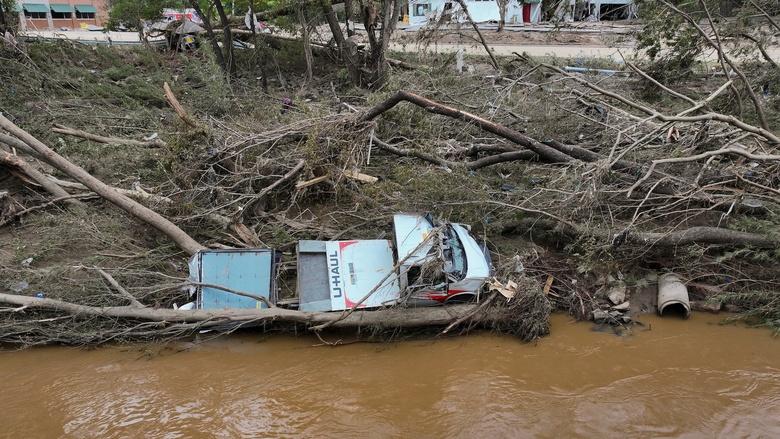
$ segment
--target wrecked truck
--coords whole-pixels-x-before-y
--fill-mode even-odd
[[[357,306],[366,309],[403,303],[413,306],[423,306],[475,300],[493,271],[488,249],[474,237],[467,225],[436,221],[431,215],[397,214],[393,216],[393,239],[325,241],[305,240],[298,241],[294,298],[282,300],[275,284],[280,255],[272,249],[205,250],[197,253],[190,261],[190,278],[195,287],[191,292],[196,299],[189,307],[200,309],[264,308],[269,304],[307,311],[340,311]]]

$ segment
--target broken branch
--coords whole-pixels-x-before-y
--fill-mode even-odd
[[[760,136],[773,143],[780,143],[780,139],[773,133],[762,127],[758,127],[748,124],[734,116],[711,112],[693,116],[686,116],[682,115],[672,116],[666,115],[659,112],[654,109],[630,100],[619,94],[605,89],[586,80],[577,76],[571,74],[555,66],[541,62],[539,65],[554,71],[571,79],[599,93],[619,101],[624,104],[629,106],[663,122],[694,122],[706,120],[715,120],[720,121]],[[700,102],[694,109],[704,105]],[[728,81],[725,86],[730,86],[732,82]],[[687,110],[685,114],[691,112],[691,110]]]
[[[42,173],[19,157],[5,151],[0,150],[0,163],[16,168],[29,177],[51,194],[59,200],[65,201],[68,205],[82,205],[79,201],[59,186],[50,180]]]
[[[118,192],[90,174],[80,167],[72,163],[52,150],[36,138],[28,133],[0,114],[0,126],[24,142],[42,156],[50,163],[61,171],[69,175],[86,186],[97,194],[121,208],[133,216],[151,225],[174,241],[177,245],[188,253],[193,254],[205,248],[173,223],[152,210]]]
[[[198,125],[189,115],[184,108],[180,103],[172,91],[168,83],[166,81],[163,86],[166,99],[171,106],[180,118],[188,125],[194,128],[198,128]]]
[[[718,150],[709,151],[696,155],[685,157],[658,159],[653,161],[650,166],[645,175],[636,182],[627,192],[627,197],[630,197],[635,189],[650,177],[654,170],[656,165],[666,163],[676,163],[696,161],[714,156],[732,154],[741,156],[752,160],[761,161],[780,161],[780,155],[766,155],[754,154],[744,149],[737,147],[729,147]]]
[[[565,163],[573,161],[573,158],[516,131],[473,114],[447,106],[407,91],[400,90],[382,102],[369,109],[360,116],[358,120],[363,123],[372,120],[404,100],[418,106],[429,112],[442,115],[473,124],[484,130],[518,144],[534,152],[546,161],[557,163]]]
[[[485,167],[501,163],[519,160],[534,160],[537,156],[534,152],[526,150],[518,151],[508,151],[474,160],[463,163],[453,161],[449,161],[441,158],[418,150],[398,148],[374,136],[372,138],[379,148],[388,152],[405,157],[415,157],[447,169],[463,166],[470,170],[476,170]]]
[[[499,65],[492,51],[488,45],[476,23],[473,20],[470,13],[464,0],[456,0],[462,9],[468,21],[471,25],[476,33],[481,43],[485,49],[490,59],[492,65],[496,71],[500,71]]]
[[[99,268],[95,267],[95,268],[100,275],[116,290],[129,300],[133,307],[144,308],[145,306],[139,301],[123,287],[109,274],[105,271]]]
[[[248,202],[244,206],[239,212],[243,215],[252,210],[252,208],[270,192],[289,180],[300,172],[305,167],[305,160],[301,159],[294,167],[283,176],[270,185],[263,189]]]
[[[87,193],[85,194],[79,194],[69,195],[52,199],[50,201],[34,206],[25,209],[15,213],[10,217],[0,222],[0,227],[4,226],[10,223],[16,219],[21,217],[27,214],[35,211],[40,210],[65,200],[74,199],[82,199],[94,197],[98,197],[98,195],[91,193]]]
[[[157,203],[160,204],[170,204],[174,202],[170,198],[158,195],[152,194],[140,189],[126,189],[114,187],[112,186],[113,189],[119,193],[138,200]],[[89,191],[90,189],[86,186],[80,183],[62,180],[50,175],[46,175],[47,179],[66,189],[73,189]]]
[[[163,147],[167,144],[158,138],[148,141],[142,141],[131,139],[112,137],[107,137],[94,134],[84,131],[70,128],[56,123],[52,130],[54,132],[81,138],[104,144],[124,145],[150,148]]]
[[[471,312],[462,316],[454,321],[443,330],[441,331],[440,335],[446,334],[452,329],[458,326],[477,315],[484,310],[494,301],[498,294],[495,290],[492,294]]]

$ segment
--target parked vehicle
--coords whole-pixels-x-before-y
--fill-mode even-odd
[[[351,308],[368,296],[359,306],[363,309],[395,304],[400,302],[411,305],[433,305],[474,300],[491,274],[491,262],[488,250],[476,240],[466,225],[435,221],[430,215],[398,214],[393,217],[393,240],[353,240],[331,241],[301,240],[297,246],[297,301],[285,302],[285,306],[295,306],[304,311],[337,311]],[[276,272],[277,259],[271,249],[205,250],[194,256],[190,264],[191,279],[198,283],[216,285],[261,296],[271,303],[278,302],[272,274]],[[262,302],[245,296],[233,297],[234,293],[209,286],[199,286],[197,290],[197,309],[252,308],[263,307]]]

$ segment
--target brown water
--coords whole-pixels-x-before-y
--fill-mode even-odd
[[[64,348],[50,348],[0,354],[0,437],[68,437],[458,437],[780,437],[780,339],[771,338],[769,331],[717,325],[718,317],[698,314],[688,321],[644,317],[649,329],[624,337],[590,331],[590,324],[573,324],[564,316],[553,316],[552,335],[533,345],[525,345],[513,339],[488,334],[431,341],[416,341],[391,344],[357,344],[334,348],[313,346],[313,339],[243,335],[197,345],[177,345],[183,352],[153,348],[110,348],[88,351]]]

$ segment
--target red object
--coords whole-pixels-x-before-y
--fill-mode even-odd
[[[531,21],[532,5],[530,4],[523,4],[523,11],[522,15],[524,24],[525,23],[530,23]]]
[[[461,293],[468,292],[467,290],[451,289],[447,289],[449,290],[445,292],[441,291],[432,291],[424,293],[428,299],[442,303],[444,303],[448,299],[453,296]]]

